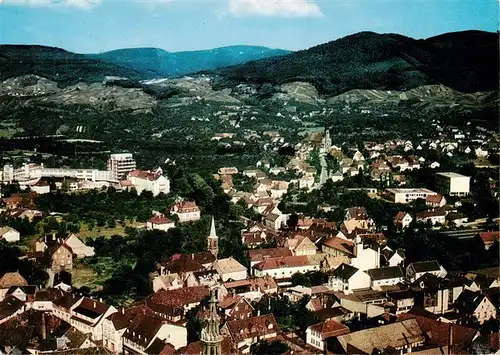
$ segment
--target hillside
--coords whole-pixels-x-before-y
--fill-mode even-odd
[[[234,86],[237,82],[282,84],[287,82],[300,81],[310,82],[324,95],[333,96],[353,89],[406,90],[423,85],[442,84],[457,90],[467,92],[496,90],[498,86],[498,34],[479,31],[466,31],[446,34],[422,40],[418,40],[395,34],[379,34],[371,32],[362,32],[304,50],[292,53],[286,56],[255,61],[216,71],[219,76],[217,83],[220,87]]]
[[[256,46],[228,46],[209,50],[174,52],[168,52],[164,50],[156,48],[141,48],[121,49],[94,55],[89,55],[89,57],[111,63],[142,72],[148,73],[150,77],[159,76],[177,76],[207,70],[218,69],[251,61],[270,57],[286,55],[289,51]]]
[[[59,48],[34,45],[0,45],[0,80],[32,74],[40,76],[58,82],[61,86],[73,85],[80,81],[95,82],[103,80],[105,76],[115,76],[126,77],[134,79],[139,79],[142,75],[136,71],[113,64],[90,58],[83,55],[72,53]]]

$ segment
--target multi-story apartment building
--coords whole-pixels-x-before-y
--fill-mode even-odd
[[[133,157],[132,153],[121,153],[117,154],[111,154],[111,155],[107,163],[107,170],[113,172],[114,179],[117,180],[121,179],[131,171],[136,169],[136,162]]]

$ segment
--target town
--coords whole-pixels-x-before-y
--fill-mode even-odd
[[[172,158],[160,166],[138,165],[132,152],[111,153],[105,170],[47,166],[26,158],[8,161],[1,170],[0,261],[0,353],[11,354],[248,354],[334,353],[339,354],[481,354],[499,350],[498,323],[500,281],[499,264],[499,183],[494,157],[498,155],[498,133],[478,126],[451,124],[434,120],[427,123],[427,135],[422,131],[407,139],[348,139],[339,125],[327,125],[294,141],[286,128],[256,133],[266,153],[251,165],[212,166],[209,175],[181,169]],[[209,139],[226,148],[244,146],[234,121],[229,131],[216,133]]]

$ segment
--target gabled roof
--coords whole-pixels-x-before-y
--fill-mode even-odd
[[[448,346],[450,343],[450,334],[452,335],[453,343],[452,353],[455,354],[460,350],[467,350],[472,343],[478,331],[478,330],[460,325],[439,321],[439,320],[417,315],[407,313],[398,315],[398,320],[415,319],[427,338],[426,343],[429,346]]]
[[[367,272],[372,280],[376,281],[381,280],[391,279],[398,278],[403,278],[404,276],[403,272],[400,266],[394,266],[390,267],[385,267],[373,269],[368,270]]]
[[[0,279],[0,289],[10,288],[12,286],[27,286],[28,282],[21,276],[19,272],[6,272]]]
[[[77,307],[72,310],[76,313],[81,314],[87,317],[96,319],[104,314],[108,310],[110,306],[104,303],[97,300],[86,297],[85,296]]]
[[[306,266],[310,265],[309,259],[305,256],[289,256],[287,257],[282,257],[265,259],[265,260],[255,265],[254,264],[254,268],[261,270],[268,270],[281,268],[294,267],[299,267]]]
[[[157,172],[149,171],[145,171],[136,169],[136,170],[131,171],[128,175],[130,176],[128,177],[133,177],[138,178],[143,180],[154,181],[159,179],[162,175],[161,173]]]
[[[46,289],[39,290],[35,293],[35,297],[34,300],[37,301],[41,302],[48,301],[53,301],[62,297],[66,294],[61,290],[57,288],[48,288]]]
[[[158,333],[162,326],[166,322],[161,318],[153,314],[138,314],[134,319],[127,329],[123,335],[123,337],[143,347],[147,347],[153,340]]]
[[[248,250],[249,257],[252,262],[265,260],[267,258],[274,258],[279,257],[292,256],[293,254],[290,249],[286,248],[267,248],[265,249],[258,249]]]
[[[125,309],[123,308],[113,313],[106,318],[113,323],[115,330],[120,330],[128,327],[136,317],[137,315],[142,314],[149,315],[154,313],[147,305],[139,305]]]
[[[204,270],[204,266],[199,262],[195,260],[189,256],[185,254],[174,254],[169,262],[163,263],[164,268],[171,273],[176,273],[178,274],[183,273],[194,272]]]
[[[333,320],[328,320],[323,322],[315,324],[309,327],[312,330],[319,332],[323,341],[329,338],[347,334],[350,332],[349,328],[346,326]]]
[[[414,262],[409,265],[412,266],[416,273],[438,271],[440,270],[440,266],[438,262],[435,260],[431,261]]]
[[[346,281],[350,279],[359,269],[355,267],[348,264],[343,263],[333,271],[329,273],[332,277]]]
[[[204,264],[213,263],[216,259],[214,255],[209,251],[204,251],[202,252],[191,254],[192,259],[199,263],[203,265]]]
[[[269,276],[262,277],[253,277],[243,280],[231,281],[224,283],[224,287],[229,290],[235,288],[244,287],[257,288],[263,291],[270,289],[277,289],[278,287],[277,283],[276,283],[275,279]]]
[[[396,214],[395,221],[402,222],[405,217],[405,216],[409,214],[407,212],[403,212],[401,211]]]
[[[485,297],[487,297],[486,295],[466,289],[460,294],[455,303],[456,309],[463,312],[467,314],[473,313],[478,307]]]
[[[483,243],[488,244],[493,243],[496,241],[500,240],[500,231],[491,231],[489,232],[485,232],[479,233],[479,236],[483,242]]]
[[[173,355],[175,352],[175,348],[172,344],[168,343],[167,343],[163,340],[156,338],[151,345],[144,351],[148,354],[163,355]]]
[[[334,237],[327,239],[323,245],[332,248],[350,255],[354,255],[355,251],[355,243],[349,240],[338,237]]]
[[[82,298],[82,296],[78,296],[74,293],[69,293],[55,300],[53,303],[55,306],[67,309],[69,309],[75,304]]]
[[[409,319],[401,322],[385,325],[378,327],[367,329],[344,335],[339,336],[337,339],[344,349],[347,350],[348,345],[360,350],[362,353],[373,354],[376,350],[380,351],[403,347],[413,343],[424,342],[425,338],[423,332],[415,319]]]
[[[173,221],[169,219],[164,216],[156,215],[148,220],[150,223],[159,225],[166,224],[170,224],[174,223]]]
[[[219,259],[214,262],[214,268],[219,272],[224,274],[227,273],[237,272],[242,271],[247,271],[246,267],[241,264],[235,259],[232,257],[231,257],[223,259]]]
[[[432,195],[427,195],[426,198],[426,202],[429,203],[434,203],[438,204],[442,202],[443,196],[440,194],[436,194]]]
[[[198,303],[202,300],[209,295],[209,289],[203,286],[195,286],[193,287],[186,287],[177,289],[169,290],[161,290],[155,293],[149,297],[147,301],[147,305],[153,309],[157,305],[161,306],[176,307],[181,307],[189,305],[189,304]]]
[[[253,317],[243,320],[228,321],[225,326],[226,326],[234,342],[237,343],[246,339],[266,336],[275,333],[280,333],[280,328],[272,314],[268,314],[260,316]]]
[[[11,295],[9,295],[4,298],[4,300],[0,302],[0,320],[1,320],[12,315],[19,310],[24,306],[24,302]]]

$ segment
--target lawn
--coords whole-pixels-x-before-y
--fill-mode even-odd
[[[117,224],[115,228],[110,228],[93,226],[92,230],[89,230],[88,225],[84,223],[81,224],[80,231],[78,234],[80,238],[84,241],[88,238],[94,239],[100,236],[109,237],[115,235],[126,236],[125,230],[125,226],[126,227],[140,228],[144,226],[144,223],[127,221],[125,225]]]

